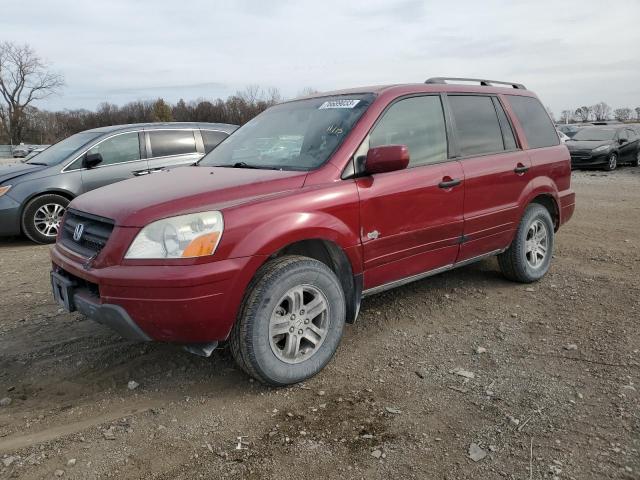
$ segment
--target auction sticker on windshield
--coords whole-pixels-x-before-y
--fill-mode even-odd
[[[340,100],[334,100],[326,101],[320,105],[319,109],[329,109],[344,108],[348,109],[353,108],[361,101],[357,99],[342,99]]]

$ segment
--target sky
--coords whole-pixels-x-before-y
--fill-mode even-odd
[[[525,83],[558,117],[562,110],[604,101],[613,107],[640,107],[640,0],[568,0],[558,1],[536,0],[444,0],[368,0],[364,1],[250,0],[221,1],[207,0],[110,0],[106,2],[67,0],[0,0],[0,40],[30,45],[57,72],[64,76],[66,85],[59,94],[39,102],[36,106],[52,110],[81,108],[94,109],[104,100],[121,105],[131,100],[163,98],[168,101],[223,98],[251,85],[278,88],[284,98],[294,97],[304,89],[328,90],[380,84],[421,82],[432,76],[472,77]]]

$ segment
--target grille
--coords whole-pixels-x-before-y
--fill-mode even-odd
[[[571,157],[575,159],[586,159],[591,158],[592,151],[590,150],[571,150],[570,153]]]
[[[98,254],[106,244],[110,236],[114,226],[114,222],[109,219],[69,209],[66,213],[61,234],[60,242],[68,249],[85,257],[92,257]],[[82,235],[78,241],[74,240],[74,233],[78,224],[82,224],[83,228]]]

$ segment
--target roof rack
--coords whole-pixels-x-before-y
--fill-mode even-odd
[[[522,84],[511,82],[497,81],[491,80],[470,78],[450,77],[431,77],[424,82],[427,84],[446,84],[450,81],[457,82],[463,81],[464,82],[478,82],[482,86],[491,86],[494,84],[507,85],[515,89],[526,89],[526,87]]]

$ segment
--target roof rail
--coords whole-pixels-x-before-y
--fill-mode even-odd
[[[482,86],[491,86],[494,84],[507,85],[515,89],[526,89],[526,87],[522,84],[511,82],[497,81],[491,80],[470,78],[452,77],[431,77],[424,82],[427,84],[447,84],[449,81],[458,82],[462,81],[467,82],[478,82]]]

